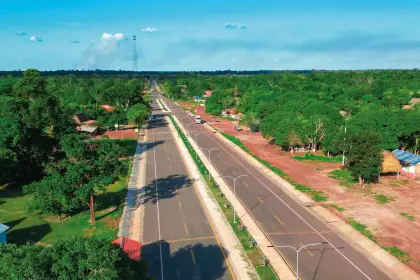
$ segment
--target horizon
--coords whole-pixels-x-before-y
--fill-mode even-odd
[[[208,3],[196,3],[189,0],[182,0],[175,3],[165,0],[152,3],[131,3],[125,0],[107,2],[92,0],[87,3],[76,3],[67,0],[54,3],[44,0],[34,3],[26,0],[4,3],[0,8],[0,24],[4,27],[0,32],[5,41],[0,47],[0,70],[7,71],[35,68],[44,71],[97,70],[132,71],[134,53],[132,36],[137,35],[138,71],[174,72],[241,71],[315,70],[370,70],[415,69],[420,63],[420,39],[417,35],[420,30],[420,19],[416,16],[420,10],[420,3],[412,0],[392,1],[372,1],[368,3],[358,0],[347,3],[336,3],[331,0],[323,0],[316,3],[306,0],[295,3],[268,0],[263,3],[234,0],[227,4],[219,0]]]

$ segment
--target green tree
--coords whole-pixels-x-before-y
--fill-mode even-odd
[[[371,182],[376,179],[377,179],[380,173],[381,166],[383,159],[381,144],[381,139],[379,134],[375,132],[367,130],[368,131],[355,132],[349,133],[347,142],[348,148],[348,154],[347,156],[349,169],[352,173],[353,177],[359,180],[360,186],[364,188],[365,182]]]
[[[139,125],[143,124],[147,117],[149,112],[149,110],[148,106],[142,103],[138,103],[129,107],[127,111],[127,118],[129,123],[131,123]]]

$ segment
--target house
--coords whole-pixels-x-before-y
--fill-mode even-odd
[[[194,96],[193,99],[196,103],[197,102],[201,100],[201,97],[199,96]]]
[[[232,109],[227,109],[222,111],[221,115],[225,117],[229,117],[236,118],[236,116],[235,116],[237,112],[236,108],[230,108]]]
[[[388,151],[384,151],[383,154],[383,162],[381,168],[381,174],[388,173],[397,173],[397,177],[403,168],[400,162],[395,156],[392,152]]]
[[[6,244],[7,242],[6,236],[6,232],[10,227],[7,226],[3,224],[0,224],[0,244]]]
[[[101,105],[102,108],[108,112],[111,112],[115,110],[117,108],[114,106],[110,106],[112,105],[103,104],[105,105]]]
[[[97,122],[94,120],[90,120],[85,114],[80,112],[81,113],[75,113],[77,114],[73,115],[73,119],[77,124],[82,125],[87,125]]]
[[[205,91],[203,95],[203,97],[207,98],[212,96],[212,91]]]
[[[98,133],[99,127],[100,126],[91,126],[87,125],[84,125],[76,127],[76,131],[80,132],[84,132],[88,133],[92,136],[96,135],[97,131]]]
[[[401,173],[406,176],[410,178],[415,179],[420,175],[420,156],[415,154],[410,153],[406,151],[400,150],[397,149],[392,152],[396,158],[401,162],[402,168]]]
[[[118,245],[127,254],[129,258],[136,261],[140,261],[141,249],[141,243],[137,241],[130,239],[126,237],[119,237],[119,238],[113,241],[112,244]]]
[[[409,105],[405,105],[404,104],[403,109],[410,109],[415,105],[419,103],[420,103],[420,98],[413,98],[409,101]]]

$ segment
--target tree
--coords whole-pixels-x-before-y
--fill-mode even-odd
[[[37,245],[20,245],[8,244],[0,245],[0,278],[5,280],[26,279],[42,280],[65,279],[73,279],[77,280],[88,279],[92,280],[101,279],[109,280],[122,279],[131,279],[148,280],[152,279],[147,274],[147,265],[142,260],[140,263],[130,260],[124,252],[118,246],[110,244],[109,241],[101,239],[76,237],[70,237],[61,240],[51,247],[45,247]]]
[[[46,90],[46,83],[45,79],[41,76],[39,71],[35,69],[27,69],[23,74],[23,78],[16,83],[13,88],[16,96],[24,99],[28,99],[32,101],[36,98],[46,95],[47,91]]]
[[[349,168],[354,178],[358,179],[361,187],[364,187],[365,182],[371,182],[379,176],[383,159],[381,144],[381,139],[378,133],[371,131],[363,131],[359,132],[353,132],[349,134],[347,142],[348,148],[348,156],[347,154]]]
[[[129,123],[131,123],[139,125],[143,124],[147,117],[148,113],[148,106],[142,103],[138,103],[129,107],[127,111],[127,118]]]

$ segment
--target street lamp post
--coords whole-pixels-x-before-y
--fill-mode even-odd
[[[299,252],[303,249],[309,246],[314,246],[328,244],[330,243],[326,241],[325,242],[321,242],[308,244],[304,245],[298,249],[295,248],[295,247],[284,245],[277,246],[271,245],[270,245],[266,247],[275,248],[291,248],[294,250],[295,250],[297,258],[296,271],[296,279],[299,280]]]
[[[209,161],[211,166],[212,165],[211,162],[211,151],[215,149],[219,149],[217,148],[211,148],[209,149],[205,148],[201,148],[199,149],[208,151],[209,157],[208,155]],[[210,181],[210,172],[208,169],[208,181]]]
[[[240,178],[240,177],[247,176],[249,175],[247,174],[242,174],[244,175],[240,175],[234,178],[234,177],[226,175],[224,176],[219,176],[222,177],[228,177],[232,179],[233,179],[234,183],[234,195],[236,199],[236,180]],[[234,223],[236,223],[236,213],[234,210]]]

